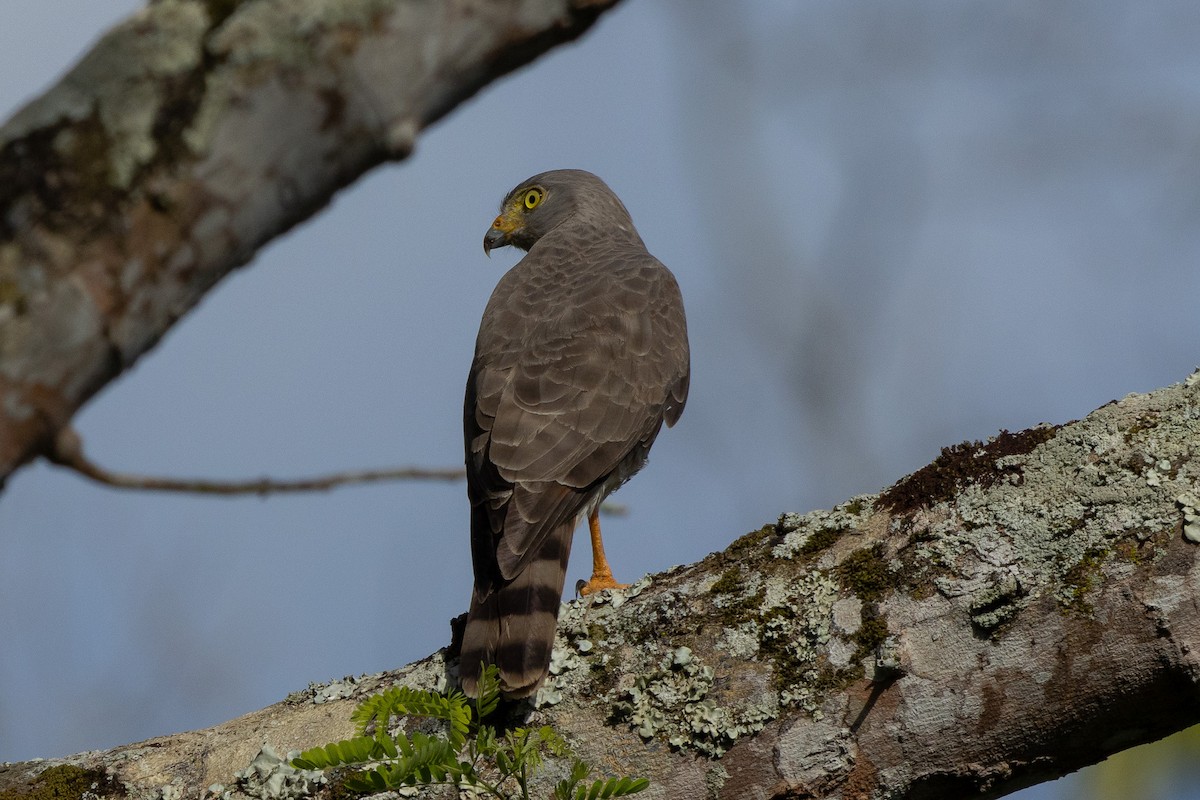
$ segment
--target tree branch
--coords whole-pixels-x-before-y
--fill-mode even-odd
[[[347,471],[302,479],[283,480],[264,477],[256,479],[240,481],[222,481],[203,479],[179,479],[114,472],[96,464],[84,454],[81,438],[73,428],[67,427],[59,431],[47,456],[51,462],[70,469],[97,482],[114,488],[219,495],[233,495],[256,494],[262,496],[283,493],[326,491],[343,486],[401,480],[422,480],[461,481],[465,479],[465,470],[461,468],[434,469],[413,467],[388,469]]]
[[[52,463],[72,470],[103,485],[121,489],[218,495],[223,496],[254,494],[265,496],[272,494],[326,491],[350,485],[407,480],[464,481],[467,473],[461,468],[444,468],[440,469],[412,467],[369,470],[352,470],[301,479],[286,480],[264,477],[249,480],[229,481],[172,478],[115,472],[98,465],[85,454],[81,438],[74,428],[69,426],[59,430],[46,457]],[[599,507],[600,512],[608,516],[623,516],[628,514],[628,506],[606,500]]]
[[[350,0],[305,2],[178,0],[152,3],[107,34],[60,82],[0,127],[0,484],[16,468],[47,449],[83,402],[136,361],[221,278],[251,258],[259,247],[324,206],[335,192],[381,161],[407,158],[419,133],[481,87],[557,44],[577,37],[617,0],[449,0],[433,4],[407,0]]]
[[[564,605],[552,668],[528,722],[553,724],[584,757],[612,772],[650,777],[653,798],[911,798],[996,797],[1200,722],[1200,551],[1184,530],[1196,524],[1200,467],[1200,376],[1188,382],[1106,405],[1079,421],[946,448],[936,461],[877,495],[858,496],[829,511],[785,515],[700,562],[643,579],[629,589]],[[201,797],[213,783],[229,797],[278,797],[281,783],[292,798],[322,795],[315,776],[295,773],[279,755],[348,736],[351,706],[369,693],[400,683],[424,689],[453,684],[455,660],[444,651],[395,672],[311,687],[276,705],[218,726],[64,760],[0,766],[0,790],[28,787],[49,768],[70,763],[99,796]]]

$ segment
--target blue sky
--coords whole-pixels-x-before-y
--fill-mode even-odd
[[[480,311],[513,253],[482,254],[480,241],[502,195],[519,180],[547,168],[582,167],[600,174],[625,201],[651,251],[675,271],[686,297],[694,356],[692,397],[680,425],[661,436],[646,470],[616,496],[632,513],[605,525],[618,578],[696,560],[785,511],[805,511],[881,488],[960,440],[1080,417],[1113,398],[1182,380],[1198,363],[1200,62],[1200,8],[1188,3],[762,3],[734,12],[725,3],[641,0],[624,4],[582,39],[489,88],[423,135],[409,161],[377,170],[223,283],[128,374],[105,390],[76,418],[90,455],[116,470],[212,477],[292,476],[385,465],[455,466],[461,461],[460,399]],[[446,643],[449,619],[465,609],[470,582],[464,489],[459,485],[395,484],[300,497],[219,499],[120,493],[39,464],[9,480],[0,508],[0,760],[59,755],[209,725],[278,700],[311,681],[399,666]],[[5,116],[63,72],[100,32],[139,5],[118,0],[9,0],[0,40],[0,109]],[[1062,783],[1023,796],[1058,797]],[[577,558],[569,583],[588,570]]]

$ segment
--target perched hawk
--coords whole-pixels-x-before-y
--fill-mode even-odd
[[[647,251],[624,205],[600,178],[581,170],[559,170],[536,175],[509,192],[484,239],[484,251],[511,244],[528,254],[501,278],[483,313],[465,395],[464,421],[474,585],[461,653],[460,674],[464,691],[473,696],[482,667],[492,662],[499,667],[502,693],[511,699],[532,695],[547,674],[574,528],[584,515],[590,520],[594,573],[582,593],[617,587],[604,556],[597,514],[601,501],[641,468],[664,421],[673,426],[683,410],[689,387],[689,350],[681,294],[672,273]]]

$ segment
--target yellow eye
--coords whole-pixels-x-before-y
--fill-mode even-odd
[[[541,189],[535,188],[530,188],[525,194],[523,198],[523,203],[526,209],[533,210],[543,199],[544,193]]]

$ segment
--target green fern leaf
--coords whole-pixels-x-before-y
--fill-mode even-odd
[[[575,790],[582,781],[586,779],[591,769],[586,763],[579,759],[575,759],[572,764],[571,770],[568,777],[558,782],[555,787],[554,796],[556,800],[576,800]],[[586,789],[580,788],[581,795],[586,793]]]
[[[564,739],[549,725],[540,727],[537,732],[540,742],[552,755],[558,758],[566,758],[572,755],[571,749]]]
[[[548,757],[571,758],[571,750],[564,738],[550,727],[513,729],[500,736],[492,726],[478,724],[482,716],[493,713],[499,706],[499,678],[495,666],[486,667],[479,683],[479,698],[474,705],[460,692],[441,694],[398,686],[363,700],[351,716],[359,736],[306,751],[290,762],[300,769],[323,769],[344,765],[361,768],[374,763],[373,768],[352,773],[345,778],[345,787],[356,794],[371,794],[408,787],[444,785],[470,787],[499,800],[518,796],[528,796],[528,781]],[[569,776],[556,784],[553,795],[556,800],[602,800],[634,794],[650,786],[646,779],[622,778],[600,779],[584,784],[592,772],[590,765],[573,757]],[[424,717],[447,722],[446,734],[437,736],[419,733],[388,735],[392,722],[405,717]],[[476,771],[477,766],[500,779],[485,782]]]
[[[351,714],[351,720],[356,724],[356,731],[360,736],[365,734],[372,720],[379,719],[375,733],[377,737],[387,736],[387,719],[385,709],[387,704],[386,693],[382,693],[365,698]]]
[[[397,739],[392,737],[385,737],[377,741],[383,753],[384,757],[391,759],[396,758],[398,754]]]
[[[628,777],[617,778],[613,777],[606,780],[596,780],[592,784],[576,786],[572,800],[608,800],[608,798],[624,797],[641,792],[649,786],[649,781],[641,778],[636,779]]]
[[[498,750],[495,754],[495,759],[497,768],[501,774],[506,776],[512,773],[512,763],[511,758],[506,750]]]
[[[362,737],[347,742],[343,747],[343,753],[352,757],[353,761],[347,763],[361,763],[380,759],[387,753],[382,741],[371,738]]]
[[[449,742],[455,751],[461,750],[465,745],[472,721],[472,716],[470,707],[465,696],[457,692],[452,698],[453,702],[449,710],[449,714],[447,718],[449,725]]]
[[[382,757],[383,751],[376,741],[368,737],[358,738],[336,742],[302,752],[298,757],[292,760],[292,765],[302,769],[322,769],[347,764],[351,765],[364,763]]]
[[[490,664],[485,667],[477,683],[478,697],[476,704],[478,719],[484,719],[497,709],[500,697],[499,677],[498,668]]]
[[[638,793],[648,788],[650,784],[649,780],[642,778],[623,777],[618,780],[616,787],[613,793],[605,796],[618,797],[623,797]]]
[[[474,747],[475,751],[484,758],[491,758],[494,754],[499,746],[495,731],[491,726],[481,726],[476,735],[476,739]]]
[[[410,755],[405,755],[389,764],[382,765],[375,770],[383,781],[385,789],[397,789],[403,786],[421,783],[444,782],[449,773],[449,767],[456,766],[455,752],[451,750],[447,741],[417,733],[413,737]]]
[[[317,747],[304,751],[296,758],[292,760],[292,765],[300,769],[322,769],[331,766],[325,756],[324,748]]]
[[[344,784],[348,790],[356,794],[375,794],[387,790],[387,786],[377,768],[363,772],[356,773],[347,777]]]
[[[449,741],[456,750],[465,745],[471,722],[470,706],[466,697],[460,692],[443,695],[428,691],[415,690],[408,687],[394,687],[386,691],[366,699],[353,711],[352,718],[360,735],[365,735],[368,728],[374,723],[376,738],[384,739],[392,719],[407,716],[418,716],[445,720],[449,726]]]

